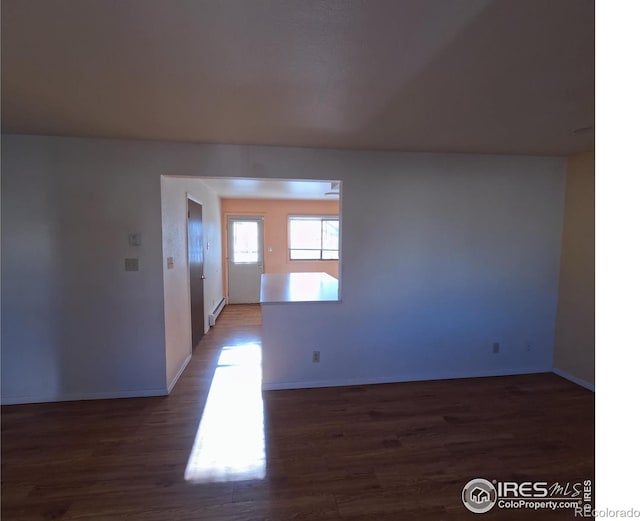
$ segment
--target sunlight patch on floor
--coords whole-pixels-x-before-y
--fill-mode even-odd
[[[208,395],[207,400],[185,472],[185,480],[202,483],[216,481],[235,481],[255,479],[263,479],[266,473],[265,452],[264,413],[261,384],[261,346],[255,343],[232,346],[227,346],[222,349]]]

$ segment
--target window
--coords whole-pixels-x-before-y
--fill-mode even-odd
[[[339,218],[334,216],[327,217],[309,216],[289,216],[289,260],[339,260]]]
[[[259,229],[257,221],[238,221],[234,220],[232,223],[232,236],[233,240],[232,257],[232,262],[237,264],[240,263],[258,263],[259,259]]]

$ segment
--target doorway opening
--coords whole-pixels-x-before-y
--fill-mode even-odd
[[[163,175],[161,181],[162,231],[166,373],[167,389],[171,390],[189,361],[194,349],[227,306],[242,303],[259,305],[262,275],[300,274],[309,273],[331,277],[338,289],[341,270],[341,228],[342,182],[334,180],[310,180],[194,177]]]
[[[341,198],[342,182],[334,180],[325,181],[221,178],[209,180],[219,194],[224,226],[223,251],[224,286],[228,304],[243,303],[260,303],[261,277],[273,274],[313,273],[324,274],[333,279],[338,289],[341,269]]]

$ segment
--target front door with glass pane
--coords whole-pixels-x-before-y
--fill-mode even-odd
[[[260,303],[260,295],[261,275],[263,271],[263,217],[229,217],[227,222],[228,252],[227,262],[229,303],[233,304]]]

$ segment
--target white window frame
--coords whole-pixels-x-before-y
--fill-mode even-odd
[[[320,261],[324,262],[331,261],[338,262],[341,257],[340,239],[339,241],[339,245],[337,250],[323,248],[322,239],[322,234],[321,232],[320,258],[314,259],[291,259],[291,250],[300,251],[316,251],[319,249],[313,249],[291,248],[291,228],[290,224],[292,220],[337,221],[338,223],[339,231],[341,227],[340,215],[321,215],[297,214],[295,215],[288,215],[287,223],[288,245],[287,243],[288,255],[288,260],[291,262],[316,262]],[[337,251],[338,254],[338,258],[332,259],[323,259],[321,254],[325,251]]]

